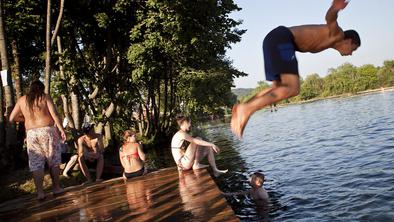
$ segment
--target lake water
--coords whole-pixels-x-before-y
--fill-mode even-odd
[[[312,103],[282,107],[275,113],[264,109],[254,114],[248,124],[242,141],[235,138],[231,132],[228,123],[213,123],[204,127],[205,137],[214,142],[222,149],[222,153],[216,157],[219,168],[223,169],[227,168],[231,171],[215,180],[222,192],[234,192],[251,188],[248,181],[251,173],[258,171],[263,172],[266,176],[265,186],[271,198],[271,204],[267,206],[257,206],[248,196],[230,196],[226,198],[237,215],[243,221],[362,221],[394,221],[394,92],[383,92],[375,94],[354,97],[324,100]]]

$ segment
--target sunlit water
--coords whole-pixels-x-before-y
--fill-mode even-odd
[[[205,126],[205,137],[214,142],[222,149],[222,153],[216,157],[219,168],[227,168],[231,171],[215,180],[222,192],[234,192],[250,188],[248,181],[251,173],[261,170],[266,176],[265,186],[271,198],[271,206],[259,207],[247,196],[228,196],[228,201],[239,218],[243,221],[259,221],[263,220],[276,221],[394,221],[394,92],[384,92],[365,96],[325,100],[307,104],[282,107],[276,113],[265,110],[255,113],[250,120],[245,131],[244,139],[240,141],[233,136],[227,123],[218,123]]]

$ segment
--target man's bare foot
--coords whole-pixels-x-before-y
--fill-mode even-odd
[[[239,138],[241,139],[242,138],[244,129],[248,121],[249,118],[250,117],[245,115],[245,111],[244,104],[235,104],[232,109],[231,129],[234,134]]]
[[[217,170],[219,169],[215,170],[214,169],[213,173],[215,177],[217,177],[223,174],[228,172],[227,168],[226,170]]]
[[[193,170],[195,170],[205,168],[209,166],[209,165],[202,164],[198,163],[200,164],[194,164],[193,166]]]
[[[104,180],[100,178],[99,178],[95,180],[97,181],[95,182],[102,182]]]
[[[64,189],[59,187],[60,188],[53,189],[53,195],[55,195],[60,194],[64,192]]]
[[[39,200],[40,201],[45,199],[45,193],[43,192],[38,192],[37,195],[37,200]]]
[[[83,185],[87,185],[92,183],[94,182],[90,179],[85,182],[81,184]]]

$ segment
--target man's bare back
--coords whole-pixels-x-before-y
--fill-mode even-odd
[[[20,109],[25,121],[25,126],[26,130],[48,126],[54,126],[54,120],[51,115],[48,107],[48,103],[50,99],[48,96],[42,97],[38,102],[37,100],[36,106],[33,107],[33,112],[30,111],[28,105],[26,101],[26,96],[22,96],[18,101],[16,105],[20,107]]]
[[[294,37],[294,40],[297,46],[299,51],[304,52],[308,52],[315,53],[320,52],[326,49],[331,48],[335,45],[335,43],[343,39],[344,38],[344,34],[342,31],[337,33],[336,35],[330,36],[330,31],[327,25],[302,25],[300,26],[294,26],[289,28],[292,33]]]

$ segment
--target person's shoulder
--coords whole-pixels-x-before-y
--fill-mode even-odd
[[[26,101],[26,95],[21,96],[17,101],[17,105],[19,103],[21,103]]]
[[[84,139],[86,135],[82,135],[77,139],[78,143],[80,142],[84,142]]]

